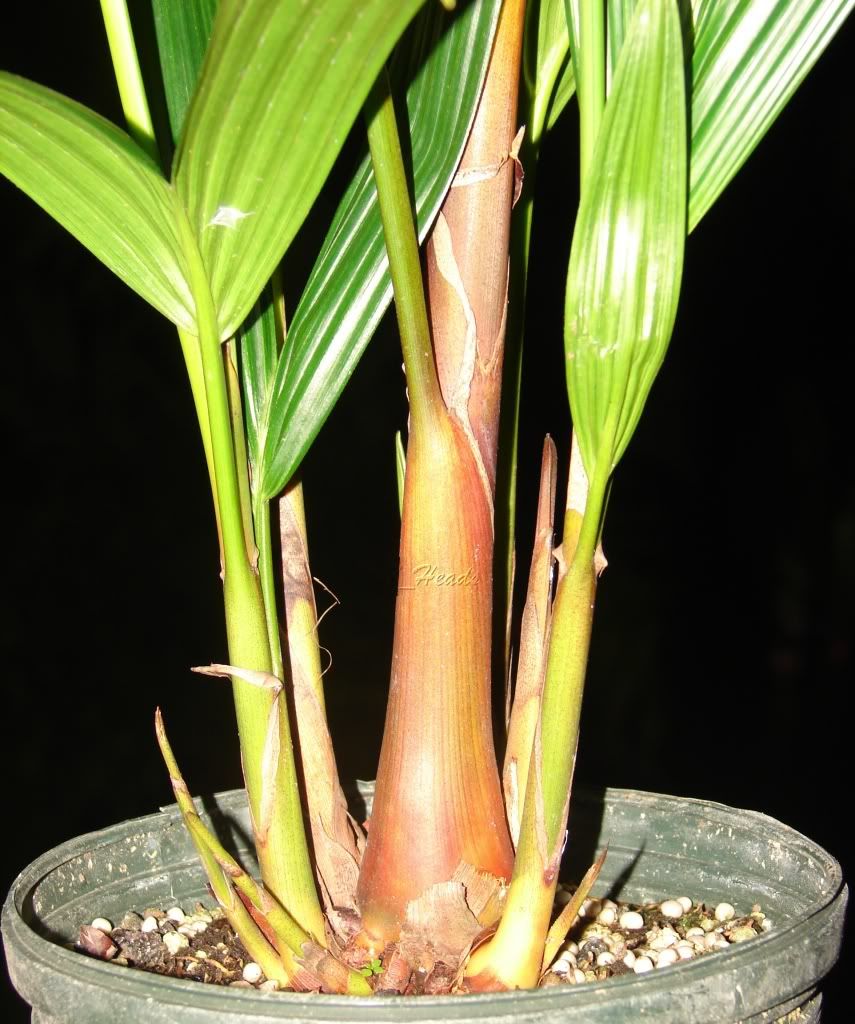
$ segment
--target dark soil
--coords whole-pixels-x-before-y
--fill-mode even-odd
[[[183,923],[171,920],[163,910],[148,908],[141,915],[130,911],[119,924],[108,932],[92,926],[82,926],[78,946],[82,952],[120,965],[207,984],[276,989],[277,984],[260,978],[253,983],[244,979],[244,968],[253,961],[219,909],[209,910],[199,904]],[[739,942],[764,930],[764,916],[756,906],[749,915],[740,915],[722,923],[715,919],[713,910],[700,903],[678,919],[663,916],[659,905],[610,904],[617,909],[617,919],[626,910],[640,911],[645,927],[638,929],[621,928],[618,921],[606,926],[593,915],[577,919],[561,950],[571,952],[569,971],[547,970],[540,983],[549,986],[600,981],[634,971],[623,959],[627,951],[656,959],[656,943],[664,931],[672,930],[685,942],[688,929],[715,934],[723,943]],[[435,992],[436,988],[417,984],[416,974],[406,979],[392,978],[400,972],[394,956],[365,970],[375,984],[378,992],[399,991],[416,994]],[[172,931],[184,936],[186,945],[174,952],[169,948],[183,940],[167,938]],[[156,918],[158,927],[154,930],[143,930],[144,918]],[[714,949],[696,948],[692,958],[713,953]],[[614,953],[613,962],[603,962],[602,954]],[[204,930],[193,931],[200,921],[204,921]]]

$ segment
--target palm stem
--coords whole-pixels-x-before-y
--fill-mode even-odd
[[[304,827],[287,710],[281,692],[253,686],[233,677],[233,688],[245,779],[263,878],[275,897],[320,944],[325,944],[323,917],[316,892]],[[230,662],[237,667],[271,674],[272,662],[264,603],[258,576],[247,559],[244,513],[232,431],[232,416],[217,322],[206,273],[185,212],[176,199],[176,215],[196,305],[204,381],[210,418],[212,447],[222,528],[224,597]]]

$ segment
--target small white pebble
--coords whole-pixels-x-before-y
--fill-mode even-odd
[[[180,907],[175,906],[168,909],[166,915],[167,919],[177,924],[184,923],[186,916],[184,912]]]
[[[566,960],[559,958],[552,966],[551,971],[555,974],[561,976],[567,975],[570,969],[570,964]]]
[[[660,911],[665,917],[672,918],[678,918],[682,916],[684,912],[682,904],[677,900],[670,899],[660,903]]]
[[[604,907],[597,916],[597,921],[603,924],[610,925],[614,924],[617,916],[615,908],[610,907]]]
[[[722,950],[729,948],[730,944],[726,938],[722,935],[718,935],[716,944],[715,944],[714,948]]]
[[[692,959],[695,954],[693,947],[689,944],[685,945],[679,945],[675,947],[680,959],[685,960]]]
[[[578,968],[574,968],[573,973],[574,979],[577,984],[583,984],[586,980],[586,976],[583,970]]]
[[[573,967],[576,967],[577,965],[576,955],[568,951],[563,951],[560,955],[558,959],[568,964]]]
[[[239,979],[229,983],[229,987],[248,988],[254,987],[248,982],[242,979]]]
[[[704,938],[704,944],[705,948],[710,949],[715,948],[718,942],[720,936],[715,932],[707,934]]]
[[[557,889],[555,897],[555,902],[560,905],[563,906],[567,904],[571,901],[572,897],[570,893],[563,889]]]
[[[242,973],[243,979],[251,984],[259,982],[263,976],[263,970],[257,962],[250,961],[245,964]]]
[[[683,909],[684,913],[688,913],[693,907],[693,903],[691,899],[686,896],[681,896],[676,899],[678,901]]]
[[[98,917],[91,922],[91,927],[95,928],[106,933],[110,933],[112,930],[112,926],[111,922],[104,918]]]
[[[571,941],[564,944],[563,951],[574,954],[574,956],[578,954],[579,950],[578,943]]]
[[[635,911],[627,911],[620,915],[619,923],[621,928],[628,930],[638,930],[644,928],[644,921],[641,914]]]
[[[685,934],[687,938],[691,938],[697,936],[702,937],[706,934],[702,928],[698,927],[692,927],[687,929]]]
[[[730,920],[735,916],[735,909],[731,904],[724,902],[717,904],[714,913],[715,917],[718,921],[722,922]]]
[[[657,950],[663,950],[676,944],[679,938],[676,932],[669,928],[663,928],[657,934],[649,933],[647,937],[650,947]]]
[[[603,951],[596,957],[596,965],[599,967],[604,967],[609,966],[615,963],[615,958],[614,954],[608,951]]]
[[[164,934],[161,941],[166,945],[172,955],[176,956],[180,951],[189,947],[189,941],[187,936],[183,935],[176,931]]]
[[[646,956],[637,957],[632,966],[633,971],[637,974],[641,974],[646,973],[654,969],[654,965],[651,959]]]
[[[636,956],[633,950],[627,950],[627,951],[623,958],[622,957],[622,962],[628,967],[633,967],[636,960]]]
[[[763,932],[767,932],[771,930],[773,926],[772,922],[769,918],[765,918],[761,923],[761,929]]]
[[[195,937],[196,933],[195,928],[191,925],[186,924],[178,925],[177,932],[189,938]]]
[[[602,908],[602,904],[598,899],[589,898],[584,900],[579,911],[579,917],[596,918]]]
[[[275,979],[268,979],[262,983],[259,987],[261,991],[270,992],[275,992],[279,990],[279,982]]]
[[[148,916],[143,921],[140,927],[142,932],[149,933],[158,931],[158,922],[156,918],[152,916]]]
[[[677,962],[680,957],[678,952],[673,948],[668,948],[661,951],[658,957],[656,967],[661,968]]]

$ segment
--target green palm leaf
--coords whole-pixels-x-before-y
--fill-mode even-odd
[[[852,9],[853,0],[777,0],[763,4],[696,0],[695,50],[693,60],[692,127],[689,226],[692,230],[706,213],[765,134]]]
[[[209,39],[217,7],[217,0],[183,0],[177,3],[173,0],[152,0],[152,9],[157,39],[157,45],[173,142],[178,140],[185,115],[194,91]]]
[[[836,33],[853,7],[853,0],[773,0],[763,3],[734,0],[691,0],[694,44],[692,66],[692,129],[690,174],[689,229],[694,229],[751,154]],[[608,48],[610,68],[614,68],[635,0],[609,0]]]
[[[631,21],[601,124],[575,228],[568,272],[565,323],[568,386],[574,423],[589,479],[599,472],[610,474],[629,442],[669,342],[678,303],[686,228],[687,138],[684,57],[677,0],[640,0]]]
[[[530,140],[536,147],[545,129],[550,130],[576,90],[570,53],[567,23],[563,0],[542,0],[527,7],[524,57],[524,72],[528,93],[532,99],[527,132]]]
[[[287,483],[338,398],[391,299],[392,291],[373,177],[367,154],[342,200],[292,320],[271,391],[260,474],[263,496],[272,497]],[[467,137],[484,77],[500,5],[499,0],[477,0],[451,16],[435,5],[426,9],[397,53],[392,77],[409,83],[406,94],[416,213],[420,240],[425,236],[449,186]]]
[[[222,338],[232,335],[253,305],[313,203],[384,60],[423,0],[304,0],[300,3],[283,3],[279,0],[221,0],[199,82],[184,125],[174,170],[174,181],[185,205],[208,274]]]
[[[194,333],[195,313],[174,222],[174,192],[155,165],[127,134],[89,109],[49,89],[13,75],[0,72],[0,170],[31,197],[134,290],[177,325]]]

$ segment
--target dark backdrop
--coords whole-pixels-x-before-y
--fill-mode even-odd
[[[850,68],[853,32],[850,25],[832,46],[773,130],[689,242],[681,310],[671,352],[615,482],[604,539],[610,566],[600,588],[577,779],[693,795],[766,811],[810,835],[852,866],[848,691],[853,672],[852,637],[855,572],[855,482],[851,454],[852,171]],[[76,834],[150,811],[172,799],[152,735],[152,708],[162,705],[186,776],[197,793],[240,784],[228,684],[193,677],[188,666],[226,657],[214,533],[199,442],[174,331],[21,194],[5,184],[2,197],[6,245],[2,403],[6,521],[3,566],[3,738],[7,814],[1,848],[3,889],[34,855]],[[397,549],[392,437],[404,420],[399,354],[388,322],[376,339],[304,467],[314,570],[342,602],[324,621],[322,639],[333,655],[328,698],[343,777],[372,777],[382,727]],[[523,465],[537,467],[543,431],[565,436],[560,345],[562,291],[574,202],[562,151],[573,152],[571,114],[547,152],[554,167],[538,181],[552,203],[535,230],[522,451]],[[4,66],[52,85],[120,121],[97,5],[75,5],[73,20],[51,4],[22,10],[18,26],[4,35]],[[840,967],[830,987],[828,1024],[846,1020]],[[24,1006],[3,987],[4,1021],[28,1020]]]

